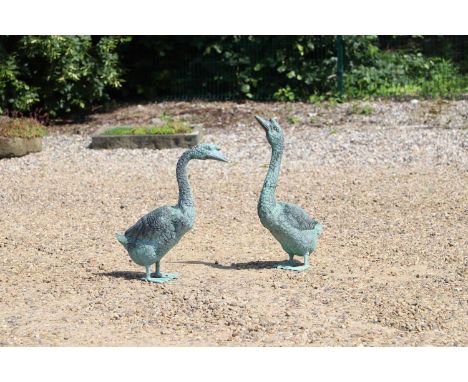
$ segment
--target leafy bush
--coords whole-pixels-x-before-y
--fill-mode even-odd
[[[431,69],[429,79],[425,81],[420,79],[421,93],[422,95],[432,97],[451,97],[463,94],[468,93],[468,76],[461,76],[457,68],[449,61],[442,59],[435,58],[433,61],[433,66]]]
[[[334,94],[336,86],[336,49],[334,36],[188,36],[162,37],[140,36],[133,39],[131,43],[122,47],[123,61],[128,86],[122,92],[123,97],[150,99],[180,97],[226,98],[231,99],[274,99],[284,101],[294,101],[308,98],[312,94]],[[367,63],[370,49],[374,48],[375,36],[347,36],[346,61],[358,63]]]
[[[0,118],[0,136],[7,137],[13,137],[28,138],[41,137],[46,134],[46,128],[41,124],[32,118]]]
[[[131,44],[123,45],[122,52],[128,86],[121,93],[124,99],[130,97],[146,99],[173,98],[237,99],[274,100],[290,102],[302,100],[316,101],[338,98],[336,78],[336,47],[335,36],[191,36],[160,37],[141,36],[133,39]],[[380,49],[378,36],[344,36],[345,88],[346,96],[352,98],[358,97],[412,95],[449,97],[466,92],[466,77],[459,74],[455,65],[448,59],[430,58],[421,54],[395,50],[388,52]],[[142,57],[138,61],[133,57]]]
[[[134,37],[96,36],[0,36],[0,113],[24,112],[49,113],[52,117],[91,111],[92,107],[113,100],[125,101],[171,99],[241,99],[318,102],[324,100],[338,101],[336,70],[337,63],[335,36],[138,36]],[[468,92],[467,61],[463,54],[466,40],[444,36],[344,36],[345,94],[348,98],[406,95],[436,97],[452,97]],[[438,44],[441,58],[428,57],[429,50],[424,41]]]
[[[5,36],[0,38],[0,112],[11,111],[28,112],[40,110],[54,116],[90,110],[91,106],[98,102],[103,102],[109,99],[109,89],[121,87],[121,73],[117,48],[121,43],[129,40],[121,37],[107,36],[94,38],[90,36]]]
[[[450,97],[462,94],[468,91],[466,77],[461,75],[453,64],[446,60],[438,58],[428,58],[420,54],[403,54],[395,52],[379,52],[370,64],[353,66],[350,71],[345,74],[345,87],[347,96],[354,98],[359,98],[373,96],[399,96],[403,95],[439,97]]]

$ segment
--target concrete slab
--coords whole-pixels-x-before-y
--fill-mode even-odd
[[[0,137],[0,158],[18,157],[26,155],[30,153],[36,152],[40,152],[42,149],[42,138],[38,137],[34,138],[5,137]]]
[[[154,134],[144,135],[103,135],[103,133],[114,127],[107,127],[99,129],[92,137],[92,142],[89,148],[96,149],[109,149],[122,148],[133,149],[138,148],[159,149],[182,148],[189,148],[201,143],[202,135],[202,128],[196,125],[191,133],[183,134],[178,134],[158,135]]]

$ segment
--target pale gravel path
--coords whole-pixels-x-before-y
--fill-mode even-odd
[[[286,140],[284,160],[284,167],[295,161],[307,161],[312,160],[314,165],[349,165],[364,166],[376,164],[381,165],[414,164],[420,163],[438,165],[447,164],[456,165],[468,170],[468,129],[437,129],[418,126],[389,126],[385,127],[369,126],[359,128],[343,126],[339,128],[286,127]],[[151,168],[153,160],[171,165],[184,150],[179,149],[158,151],[146,150],[86,150],[92,139],[88,136],[59,136],[46,137],[44,141],[44,152],[11,161],[7,168],[13,170],[22,165],[39,167],[49,160],[57,160],[75,163],[84,160],[107,160],[109,166],[119,167],[123,161],[138,160],[147,168]],[[256,127],[240,125],[227,129],[210,128],[204,131],[204,142],[215,142],[221,145],[233,162],[243,162],[245,167],[257,166],[257,162],[268,163],[270,149],[261,130]]]
[[[301,123],[294,127],[286,123],[286,151],[278,191],[280,198],[300,204],[325,224],[325,232],[308,273],[296,274],[270,269],[271,264],[286,257],[279,246],[261,226],[256,215],[256,203],[269,159],[269,149],[261,129],[247,120],[232,124],[229,129],[207,128],[204,141],[219,143],[231,162],[227,164],[207,161],[191,163],[190,171],[198,214],[196,226],[163,261],[164,269],[182,272],[182,279],[163,285],[145,284],[138,279],[142,270],[130,262],[122,247],[112,238],[115,231],[124,229],[151,208],[176,201],[175,163],[182,150],[151,151],[129,150],[98,151],[87,149],[90,136],[60,135],[45,138],[45,151],[22,158],[0,160],[0,344],[5,345],[456,345],[468,346],[466,293],[468,185],[468,133],[463,127],[466,103],[454,103],[457,125],[446,128],[411,123],[411,118],[394,116],[401,124],[391,124],[382,118],[359,124],[347,123],[336,126],[307,127]],[[252,109],[263,107],[248,103]]]

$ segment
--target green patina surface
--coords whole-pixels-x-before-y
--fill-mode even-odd
[[[132,260],[137,264],[145,267],[146,271],[144,280],[151,282],[160,283],[178,278],[178,274],[172,273],[161,273],[160,268],[160,262],[167,252],[175,246],[186,232],[193,227],[195,220],[195,209],[192,193],[187,174],[187,166],[190,160],[195,159],[204,160],[209,159],[221,161],[228,161],[219,150],[219,146],[212,144],[201,144],[184,152],[177,162],[176,175],[179,188],[179,199],[177,204],[173,206],[162,206],[145,215],[123,233],[116,235],[117,240],[124,246]],[[150,267],[155,263],[155,273],[151,273]]]
[[[267,139],[272,149],[271,159],[259,200],[257,209],[260,220],[263,226],[268,229],[289,256],[289,260],[285,263],[280,264],[276,266],[277,268],[297,271],[303,271],[309,268],[309,256],[316,248],[318,237],[322,231],[322,227],[320,223],[308,215],[307,212],[298,206],[290,203],[278,202],[275,195],[278,181],[284,147],[284,134],[282,129],[275,119],[267,120],[256,115],[256,118],[265,131]],[[294,265],[294,256],[304,256],[304,264],[300,266]]]

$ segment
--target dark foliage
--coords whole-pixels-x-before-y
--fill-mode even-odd
[[[87,112],[94,106],[104,104],[110,100],[125,101],[139,101],[167,99],[244,99],[289,101],[304,100],[309,101],[337,98],[336,68],[337,64],[335,36],[138,36],[130,37],[106,36],[1,36],[0,41],[0,113],[48,113],[51,117]],[[345,97],[404,96],[450,97],[467,93],[467,36],[345,36]]]

